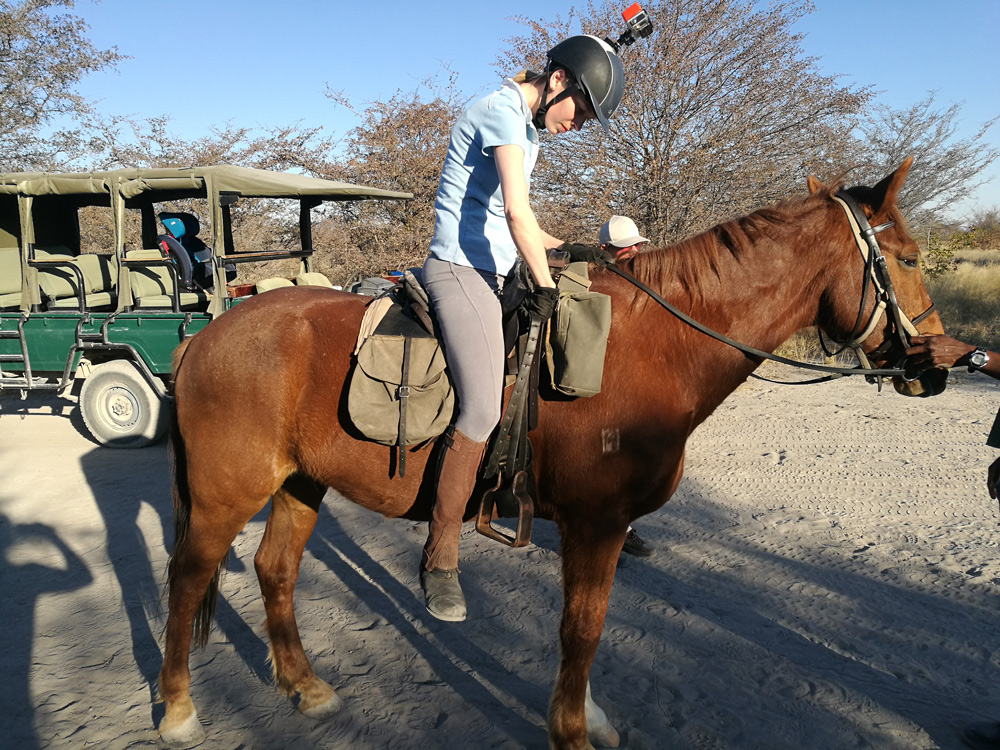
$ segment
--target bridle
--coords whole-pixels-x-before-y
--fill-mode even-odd
[[[771,381],[785,384],[800,385],[824,382],[848,375],[865,375],[867,380],[880,386],[884,377],[899,377],[910,380],[901,366],[905,358],[905,350],[909,345],[909,336],[920,335],[915,327],[935,310],[934,304],[911,321],[899,307],[888,272],[887,263],[875,237],[878,233],[894,226],[896,222],[891,221],[872,227],[856,202],[846,191],[840,190],[832,197],[843,209],[851,226],[855,242],[864,260],[861,301],[855,323],[847,341],[837,343],[842,347],[835,354],[847,348],[854,349],[861,363],[859,367],[838,367],[799,361],[762,351],[738,342],[703,325],[678,309],[649,287],[625,271],[613,265],[607,265],[608,270],[626,279],[683,322],[701,332],[754,358],[765,359],[800,368],[826,373],[825,377],[804,381]],[[891,334],[870,356],[878,357],[899,345],[900,357],[895,368],[874,368],[860,345],[876,329],[887,309],[891,316]],[[866,323],[862,326],[870,288],[876,291],[875,305]]]
[[[826,353],[831,357],[849,347],[855,352],[864,369],[872,370],[869,356],[876,358],[891,351],[896,345],[901,355],[895,366],[900,369],[905,358],[905,351],[910,345],[910,336],[920,336],[916,326],[930,315],[935,309],[934,302],[911,321],[899,307],[888,271],[887,262],[874,235],[895,226],[895,221],[890,221],[871,227],[864,213],[850,194],[841,190],[832,197],[843,209],[851,227],[854,238],[865,265],[862,284],[862,294],[857,317],[849,338],[842,343],[830,338],[842,348],[836,352],[830,353],[823,342],[821,331],[820,340]],[[891,331],[881,345],[868,355],[862,350],[862,344],[878,326],[887,309],[891,315]],[[874,288],[876,295],[875,304],[867,322],[862,329],[861,324],[870,288]],[[874,374],[868,373],[866,377],[873,383]],[[904,374],[900,375],[905,380],[913,380]]]

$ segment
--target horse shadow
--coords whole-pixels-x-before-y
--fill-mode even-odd
[[[0,716],[5,746],[30,750],[41,746],[34,725],[34,707],[30,687],[36,602],[40,596],[71,591],[88,586],[94,578],[83,561],[50,526],[40,523],[16,524],[0,513],[0,588],[4,593],[4,647],[0,652],[0,671],[5,677],[0,683]],[[49,565],[31,561],[43,549],[55,550],[62,559],[62,565]],[[27,562],[18,562],[19,548],[26,548],[30,551]]]
[[[658,557],[655,563],[618,572],[605,629],[636,628],[628,613],[615,609],[615,600],[646,599],[648,608],[664,610],[680,620],[698,620],[698,629],[666,618],[669,648],[675,654],[698,654],[715,647],[724,650],[712,665],[717,682],[735,685],[741,679],[738,671],[727,677],[727,668],[746,669],[729,660],[726,648],[740,642],[739,653],[752,652],[770,666],[768,672],[791,671],[812,681],[834,683],[850,700],[892,712],[924,731],[938,748],[962,747],[957,732],[964,720],[981,720],[990,703],[980,696],[972,706],[962,692],[977,694],[990,689],[988,664],[972,655],[997,649],[997,637],[971,647],[941,637],[935,627],[944,622],[956,633],[989,633],[1000,595],[986,590],[954,600],[918,590],[907,590],[902,610],[885,611],[885,601],[900,602],[900,587],[880,579],[879,569],[834,569],[780,554],[739,535],[731,519],[707,502],[699,502],[697,511],[683,511],[698,518],[704,531],[740,557],[740,564],[781,571],[766,583],[748,582],[736,571],[672,556],[670,542],[684,543],[684,536],[670,527],[671,506],[661,509],[665,534],[657,539]],[[811,588],[830,592],[835,602],[848,603],[855,616],[836,620],[836,635],[828,640],[798,607],[781,608],[789,587],[773,589],[770,580],[791,581],[804,593]],[[848,731],[848,718],[814,702],[798,700],[796,713],[812,714],[812,720],[799,721],[811,731]],[[927,659],[943,661],[969,675],[967,685],[947,696],[947,686],[931,685],[919,664]],[[765,715],[782,711],[774,702],[786,700],[768,685],[743,709]],[[699,690],[680,683],[677,672],[661,669],[658,678],[677,694]],[[919,633],[911,642],[898,635],[886,636],[883,646],[867,648],[866,639],[881,639],[885,630]],[[708,701],[713,690],[697,675],[689,675]],[[895,649],[887,667],[877,648]],[[605,652],[599,660],[606,663],[611,657]]]
[[[329,499],[320,508],[318,521],[305,549],[332,573],[352,595],[357,596],[382,627],[391,629],[410,650],[425,661],[438,681],[472,705],[496,707],[489,710],[493,729],[506,732],[511,746],[527,747],[544,746],[544,726],[549,686],[535,684],[512,671],[468,636],[469,623],[450,623],[439,621],[426,613],[419,591],[401,582],[399,575],[377,561],[360,546],[327,507]],[[473,576],[467,576],[462,585],[470,602],[484,601],[487,596]],[[521,704],[528,713],[536,713],[537,721],[533,722],[498,698],[498,694],[512,697],[510,702]],[[416,573],[419,556],[419,546],[414,546],[412,568]]]

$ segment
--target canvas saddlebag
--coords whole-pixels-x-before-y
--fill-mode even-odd
[[[444,432],[453,417],[455,397],[445,369],[445,359],[437,340],[404,312],[401,306],[388,297],[382,297],[370,305],[359,335],[348,394],[348,412],[355,427],[368,439],[387,445],[412,445],[426,441]]]
[[[546,341],[546,358],[553,388],[560,393],[576,397],[589,397],[601,392],[605,355],[611,320],[611,301],[609,296],[589,290],[590,284],[586,263],[572,263],[560,274],[558,283],[559,297],[555,313],[549,325]]]

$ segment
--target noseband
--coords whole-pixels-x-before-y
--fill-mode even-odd
[[[673,315],[697,330],[754,358],[765,359],[804,369],[827,373],[825,377],[796,382],[772,381],[787,384],[812,384],[827,381],[848,375],[864,374],[869,382],[878,384],[880,389],[884,377],[900,377],[907,380],[902,364],[905,359],[905,350],[909,345],[909,336],[919,336],[916,326],[935,310],[934,304],[911,321],[900,309],[889,276],[887,263],[874,235],[895,225],[892,221],[872,227],[856,202],[846,191],[839,191],[833,198],[844,210],[852,229],[852,233],[865,264],[860,305],[856,321],[848,341],[838,343],[842,348],[835,353],[826,352],[832,356],[847,348],[854,349],[862,366],[849,368],[822,365],[794,360],[753,348],[738,342],[703,325],[678,309],[649,287],[627,272],[613,265],[606,266],[608,270],[624,278],[644,292]],[[879,357],[898,345],[900,354],[895,368],[873,368],[861,345],[877,327],[887,308],[891,314],[892,330],[890,335],[870,356]],[[878,297],[866,324],[861,327],[870,288],[874,288]]]

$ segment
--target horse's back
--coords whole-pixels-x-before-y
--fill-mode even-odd
[[[256,396],[287,397],[309,372],[316,347],[321,346],[330,365],[346,373],[350,354],[364,310],[364,299],[352,294],[320,288],[294,288],[273,290],[240,304],[213,321],[189,341],[175,371],[175,394],[179,406],[188,400],[197,400],[203,409],[215,400],[225,402],[224,406],[259,409],[267,407],[262,402],[235,404],[231,402],[237,396],[244,399]]]
[[[276,289],[240,304],[208,325],[190,340],[175,374],[174,392],[178,426],[194,475],[226,477],[245,494],[272,493],[291,473],[301,473],[367,507],[392,517],[410,513],[421,483],[427,449],[408,457],[406,476],[401,478],[390,470],[390,448],[360,438],[346,412],[345,393],[355,343],[368,298],[321,288]]]

